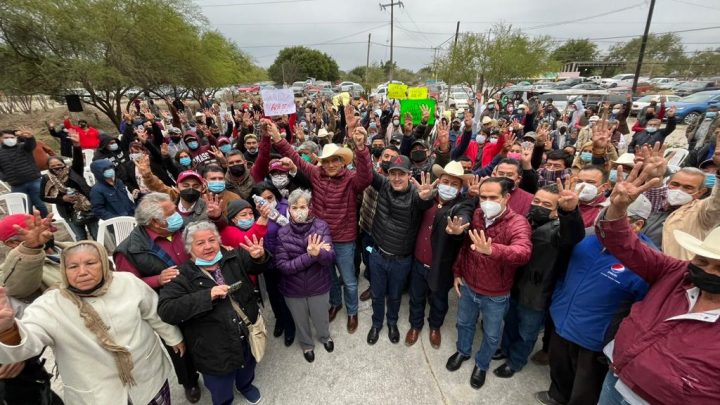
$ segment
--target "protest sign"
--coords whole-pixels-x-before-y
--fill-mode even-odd
[[[387,88],[388,90],[387,97],[391,99],[398,99],[403,100],[407,98],[406,92],[408,87],[407,85],[398,84],[390,83]]]
[[[421,106],[426,105],[429,110],[429,125],[434,125],[435,121],[435,116],[436,100],[432,99],[424,99],[422,100],[402,100],[400,103],[400,113],[401,125],[404,124],[405,118],[405,114],[409,112],[413,118],[413,124],[421,124],[422,114]]]
[[[347,92],[343,92],[339,94],[334,96],[333,97],[332,102],[336,107],[340,105],[340,101],[342,101],[342,105],[348,105],[350,102],[350,94]]]
[[[261,95],[263,102],[265,116],[277,116],[287,114],[292,114],[296,112],[296,108],[292,89],[261,89]]]
[[[408,96],[407,98],[412,100],[423,99],[427,99],[428,97],[428,89],[425,87],[410,87],[412,88],[408,88],[407,92]]]

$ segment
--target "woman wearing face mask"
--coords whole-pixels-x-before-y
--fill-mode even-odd
[[[291,219],[288,225],[280,229],[278,236],[279,242],[275,262],[282,275],[279,288],[295,321],[298,336],[305,360],[312,363],[315,358],[311,322],[314,326],[319,340],[327,352],[334,351],[334,343],[330,336],[328,312],[329,306],[329,294],[331,282],[331,270],[335,257],[332,245],[329,226],[323,221],[310,215],[309,207],[311,195],[307,190],[298,189],[291,193],[288,200],[290,207],[289,211]]]
[[[252,191],[253,196],[259,196],[267,201],[269,208],[277,211],[279,216],[274,218],[268,218],[267,231],[264,237],[264,245],[266,249],[272,256],[268,269],[264,274],[266,287],[269,299],[276,321],[273,332],[274,337],[280,337],[284,334],[284,342],[287,347],[293,344],[295,337],[295,325],[291,314],[279,289],[280,279],[280,272],[274,259],[279,242],[278,235],[280,229],[288,224],[288,202],[270,182],[263,182],[256,185]],[[250,200],[254,204],[255,200]]]
[[[250,404],[260,403],[261,397],[259,389],[253,385],[256,363],[261,358],[255,359],[250,343],[247,325],[262,322],[259,292],[251,280],[250,275],[255,277],[265,271],[269,257],[264,248],[262,239],[254,238],[245,240],[240,249],[226,250],[221,246],[219,235],[215,226],[207,221],[188,224],[183,234],[186,249],[192,258],[179,267],[180,273],[161,289],[157,312],[164,321],[179,326],[188,346],[192,348],[194,365],[203,376],[204,385],[210,392],[213,405],[232,404],[234,397],[234,388],[238,390]]]
[[[592,156],[593,142],[588,142],[583,144],[581,148],[579,153],[574,157],[572,165],[572,170],[573,174],[577,174],[582,168],[592,163]]]
[[[250,237],[255,236],[259,239],[265,236],[267,232],[268,217],[271,207],[267,205],[260,207],[257,210],[260,215],[257,220],[252,205],[246,200],[241,199],[230,202],[227,207],[227,217],[228,225],[221,230],[220,234],[223,245],[231,248],[235,248],[245,241],[245,236]]]
[[[92,206],[89,199],[91,187],[87,183],[84,177],[83,155],[79,147],[74,149],[79,153],[74,153],[72,166],[68,167],[63,160],[52,156],[48,161],[49,171],[41,178],[40,197],[44,202],[56,204],[56,215],[60,215],[69,224],[75,235],[77,240],[97,239],[98,220],[92,211]]]

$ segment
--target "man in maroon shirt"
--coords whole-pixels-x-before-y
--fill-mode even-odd
[[[505,158],[500,161],[493,171],[492,177],[503,177],[509,179],[513,184],[510,188],[508,206],[514,211],[525,218],[529,212],[534,195],[519,188],[522,172],[522,168],[520,162],[514,159]]]
[[[472,201],[464,200],[460,192],[463,186],[464,172],[461,162],[452,161],[444,167],[433,165],[433,173],[439,180],[437,192],[434,197],[435,203],[428,209],[424,211],[415,244],[414,257],[410,278],[410,309],[409,320],[411,328],[407,333],[405,339],[406,346],[411,346],[416,343],[424,323],[426,301],[429,301],[430,307],[429,319],[430,329],[429,339],[432,347],[438,349],[441,343],[440,329],[448,311],[448,295],[453,282],[452,266],[462,241],[463,236],[450,235],[445,232],[448,217],[460,218],[463,223],[469,223],[474,205]]]

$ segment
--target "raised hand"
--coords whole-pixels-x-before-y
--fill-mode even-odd
[[[318,256],[323,243],[321,235],[315,234],[311,234],[308,239],[307,252],[310,256],[314,257]]]
[[[516,141],[516,137],[514,133],[510,132],[503,134],[504,139],[503,148],[504,149],[502,149],[505,154],[509,151]]]
[[[67,136],[68,139],[72,142],[74,146],[78,146],[80,145],[80,141],[79,134],[76,130],[72,129],[68,129]]]
[[[471,197],[478,197],[480,194],[480,187],[483,182],[487,177],[480,178],[480,177],[476,175],[472,177],[467,181],[468,185],[468,195]]]
[[[660,142],[656,142],[652,149],[648,145],[644,145],[638,153],[642,157],[643,167],[643,172],[647,177],[648,179],[653,178],[663,179],[667,171],[668,159],[664,158],[665,147],[661,146]],[[672,154],[669,158],[672,158]]]
[[[366,146],[367,133],[365,129],[361,126],[357,126],[352,132],[352,138],[355,145],[355,150],[364,150]]]
[[[287,168],[290,173],[294,173],[297,171],[297,167],[291,159],[287,157],[284,157],[279,160],[283,167]]]
[[[220,196],[213,193],[206,192],[203,197],[203,198],[206,203],[206,208],[208,216],[210,219],[218,218],[222,215],[222,211],[221,207],[223,200]]]
[[[28,138],[33,136],[32,130],[29,128],[25,126],[21,126],[16,132],[17,136],[18,136],[22,138]]]
[[[143,154],[142,156],[134,161],[135,165],[142,176],[151,173],[150,160],[148,155]]]
[[[558,207],[566,212],[573,212],[577,207],[579,203],[579,197],[578,193],[574,189],[574,184],[572,181],[567,188],[563,185],[562,181],[559,177],[556,181],[559,192]]]
[[[410,179],[411,183],[417,188],[418,196],[424,200],[428,200],[432,198],[434,188],[439,181],[438,179],[431,183],[431,177],[430,173],[422,173],[421,171],[420,176],[421,181],[418,183],[412,176]]]
[[[449,124],[445,122],[440,121],[437,126],[436,141],[441,150],[445,151],[449,143]]]
[[[31,218],[26,219],[26,228],[20,227],[18,224],[13,226],[18,234],[19,239],[23,242],[26,247],[34,249],[41,248],[53,237],[52,222],[53,213],[51,213],[45,218],[41,218],[39,211],[35,210]]]
[[[348,130],[354,130],[358,126],[359,120],[355,115],[355,107],[350,102],[344,109],[346,123]]]
[[[661,180],[657,178],[653,178],[646,182],[648,175],[641,170],[645,163],[637,163],[626,180],[624,177],[623,166],[617,166],[617,181],[609,198],[610,204],[606,214],[607,220],[612,220],[621,218],[626,215],[628,206],[641,194],[651,188],[654,188],[661,184]]]
[[[240,243],[240,247],[248,252],[253,259],[262,259],[265,255],[265,250],[263,246],[263,237],[258,240],[256,235],[253,235],[252,240],[245,235],[245,243]]]
[[[492,238],[486,238],[483,230],[478,231],[473,229],[468,232],[472,242],[471,247],[472,250],[485,255],[492,255]]]
[[[472,130],[473,124],[473,114],[469,111],[465,111],[464,116],[464,129],[465,131]]]
[[[521,146],[521,156],[522,154],[521,160],[522,166],[524,170],[528,170],[532,169],[531,163],[534,147],[531,142],[523,142]]]
[[[276,124],[268,119],[261,120],[261,125],[269,136],[271,137],[271,141],[274,143],[278,142],[282,140],[282,136]]]
[[[602,120],[595,123],[592,128],[592,134],[593,150],[606,150],[610,142],[611,136],[612,135],[611,128],[607,120]]]
[[[469,228],[470,223],[464,223],[464,218],[456,216],[452,218],[448,216],[447,220],[448,222],[446,228],[446,233],[453,235],[459,235]]]
[[[413,130],[413,118],[411,113],[407,112],[405,115],[404,119],[403,130],[404,135],[409,136],[412,134]]]
[[[668,117],[674,117],[677,110],[676,106],[673,106],[668,109],[667,114]]]
[[[423,123],[427,123],[429,120],[429,116],[430,114],[429,109],[426,105],[422,105],[421,108],[421,119]]]

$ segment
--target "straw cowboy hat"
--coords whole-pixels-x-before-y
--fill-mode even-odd
[[[462,166],[459,161],[450,161],[444,168],[440,165],[434,164],[432,168],[432,171],[436,178],[440,178],[444,174],[458,178],[464,180],[466,175]]]
[[[345,165],[350,164],[353,159],[353,153],[350,149],[345,147],[341,147],[336,144],[331,143],[324,145],[321,156],[317,157],[321,160],[329,158],[334,156],[338,156],[342,158]]]
[[[720,227],[715,227],[702,241],[685,232],[678,230],[674,230],[673,234],[676,240],[682,247],[695,254],[703,257],[718,260],[720,260]]]

